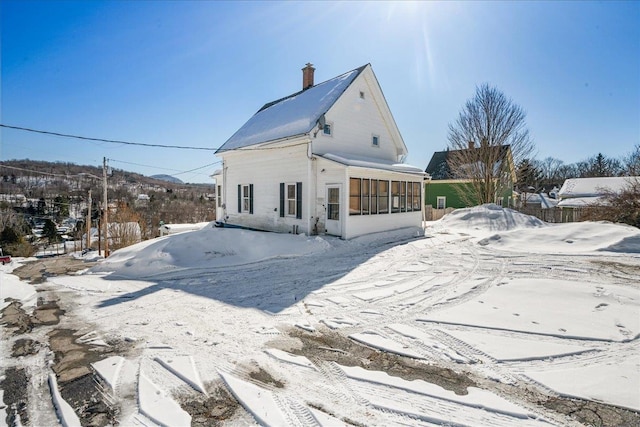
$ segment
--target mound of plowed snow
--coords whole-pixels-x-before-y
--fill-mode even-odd
[[[506,231],[525,228],[537,228],[546,226],[547,224],[535,217],[523,214],[517,211],[499,206],[494,204],[487,204],[470,208],[458,209],[444,216],[439,222],[439,226],[451,229],[484,232]]]
[[[260,261],[272,258],[298,256],[321,252],[328,248],[329,244],[322,238],[297,235],[262,232],[207,226],[200,230],[172,235],[147,241],[118,250],[103,262],[92,268],[90,272],[111,272],[131,278],[147,276],[190,268],[206,268],[238,265]]]

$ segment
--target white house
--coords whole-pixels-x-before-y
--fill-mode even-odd
[[[214,175],[219,197],[217,219],[226,223],[270,231],[335,235],[346,239],[369,233],[421,225],[422,216],[423,170],[403,163],[408,152],[370,63],[314,86],[314,68],[308,63],[303,70],[303,86],[301,91],[266,104],[217,150],[216,154],[223,159],[223,168]]]

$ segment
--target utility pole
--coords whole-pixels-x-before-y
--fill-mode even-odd
[[[87,243],[87,249],[89,249],[91,244],[90,238],[91,224],[91,215],[92,203],[91,190],[89,187],[88,195],[88,199],[87,220],[86,225],[87,235],[86,239]]]
[[[103,201],[104,207],[103,220],[105,229],[104,234],[105,243],[104,246],[104,256],[105,258],[109,256],[109,249],[108,222],[108,208],[107,185],[107,161],[106,157],[103,157]]]

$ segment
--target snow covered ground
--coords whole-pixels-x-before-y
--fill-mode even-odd
[[[225,421],[228,425],[450,425],[493,426],[526,425],[576,425],[574,420],[536,404],[515,389],[530,387],[553,396],[575,396],[640,412],[640,229],[600,222],[550,225],[507,209],[490,205],[457,211],[427,226],[425,236],[417,238],[413,229],[344,241],[327,237],[309,237],[209,227],[196,231],[160,238],[117,251],[89,271],[73,276],[49,277],[47,285],[68,301],[67,306],[101,342],[129,342],[131,351],[92,364],[112,399],[120,405],[122,425],[187,425],[193,418],[179,403],[187,396],[207,399],[220,386],[229,392],[244,408]],[[412,359],[419,366],[438,366],[464,374],[475,382],[463,394],[421,379],[402,378],[376,368],[369,360],[358,360],[349,348],[320,344],[312,352],[301,336],[321,337],[334,332],[354,343]],[[9,265],[1,271],[2,295],[33,303],[34,289],[11,276]],[[328,360],[327,352],[355,360],[355,366]]]

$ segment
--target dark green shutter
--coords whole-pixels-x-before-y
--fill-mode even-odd
[[[254,195],[253,188],[253,184],[250,184],[249,187],[249,213],[252,214],[253,214],[253,193]]]
[[[296,185],[296,218],[301,220],[302,216],[302,182],[297,182]]]
[[[280,217],[284,217],[285,215],[285,185],[284,183],[280,183]]]
[[[238,213],[241,213],[242,211],[242,187],[239,183],[238,188]]]

